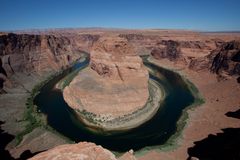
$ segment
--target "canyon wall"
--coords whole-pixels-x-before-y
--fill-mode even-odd
[[[83,51],[89,52],[96,57],[100,53],[109,53],[116,57],[130,55],[151,55],[157,59],[167,59],[186,66],[195,71],[202,70],[210,71],[224,77],[235,75],[239,75],[240,69],[239,58],[239,46],[240,38],[239,34],[207,34],[195,32],[183,31],[151,30],[143,30],[141,31],[135,30],[79,30],[61,30],[25,32],[16,34],[12,33],[1,33],[0,38],[0,92],[5,94],[4,86],[11,86],[9,79],[15,72],[23,72],[27,74],[43,74],[47,72],[56,71],[65,68],[75,61],[80,58]],[[104,68],[105,67],[95,67],[96,72],[107,72]],[[94,68],[94,63],[91,64],[92,68]]]
[[[202,34],[194,33],[196,34],[177,35],[174,36],[170,34],[168,36],[162,35],[157,35],[129,34],[122,34],[118,36],[124,37],[138,49],[142,50],[137,52],[140,54],[144,54],[151,55],[157,59],[167,59],[176,63],[181,64],[184,66],[188,66],[188,68],[196,71],[201,70],[206,70],[221,76],[225,76],[239,75],[239,67],[240,63],[239,57],[240,51],[239,46],[240,40],[239,36],[227,35],[214,35]]]
[[[94,42],[94,39],[89,38],[84,35],[78,37],[77,42],[69,37],[50,35],[44,35],[12,34],[12,33],[0,36],[0,55],[2,63],[2,66],[5,70],[8,76],[15,72],[25,72],[29,73],[34,72],[40,73],[46,71],[54,70],[56,71],[62,68],[67,66],[74,61],[80,57],[81,49],[90,47],[86,43]],[[80,42],[84,43],[81,45],[79,45]]]
[[[71,35],[67,36],[51,35],[41,35],[19,34],[14,34],[10,33],[8,34],[4,34],[0,36],[0,88],[4,88],[4,83],[15,73],[21,72],[28,74],[37,74],[41,75],[47,72],[55,72],[67,67],[82,56],[83,50],[87,51],[89,47],[93,45],[93,42],[98,39],[98,35],[93,35],[83,34],[76,37],[71,38]],[[1,92],[5,92],[2,89]]]
[[[52,30],[54,31],[36,32],[27,32],[15,34],[11,33],[2,33],[0,36],[0,52],[1,64],[0,69],[1,75],[9,75],[9,76],[15,72],[25,72],[29,73],[34,72],[39,73],[52,70],[58,70],[69,65],[71,63],[80,57],[81,51],[93,52],[108,52],[112,54],[124,55],[135,54],[141,55],[144,54],[151,55],[157,59],[165,58],[174,61],[178,61],[182,63],[186,63],[190,68],[195,69],[209,68],[216,73],[219,67],[215,67],[216,63],[211,66],[216,55],[223,57],[223,52],[232,50],[231,47],[227,46],[233,43],[234,50],[238,51],[239,36],[227,35],[215,35],[201,34],[196,32],[176,31],[137,31],[119,30],[115,31],[101,30],[92,30],[81,31],[77,30]],[[206,61],[209,61],[210,66],[205,66]],[[221,56],[216,53],[221,51]],[[234,73],[238,69],[237,65]],[[230,42],[230,41],[236,39],[234,42]],[[224,65],[222,62],[220,66]],[[232,55],[236,53],[231,53]]]
[[[76,60],[80,58],[83,51],[91,53],[92,60],[90,66],[93,73],[103,79],[108,78],[113,82],[128,81],[132,83],[140,81],[135,78],[137,74],[146,73],[137,55],[152,55],[154,58],[168,60],[188,68],[197,72],[201,70],[225,77],[232,76],[230,77],[240,76],[240,49],[239,45],[240,41],[240,34],[215,34],[184,31],[154,30],[101,30],[95,29],[77,30],[71,30],[33,31],[28,31],[20,33],[0,33],[0,94],[6,94],[4,87],[11,87],[11,81],[15,74],[20,73],[17,78],[28,75],[37,74],[41,76],[42,74],[57,71],[68,66]],[[21,104],[25,109],[25,102],[28,92],[24,93],[23,99],[19,95],[23,93],[13,95],[9,94],[9,101],[3,101],[9,104],[3,106],[20,108],[20,104],[19,100],[21,99]],[[4,117],[10,117],[13,123],[19,126],[18,121],[21,116],[18,109],[13,115],[12,112],[4,112]],[[91,151],[94,157],[98,149],[90,144]],[[139,78],[146,84],[146,75]],[[15,104],[11,104],[15,98],[16,100]],[[25,83],[24,79],[18,82]],[[143,99],[147,98],[147,94],[144,95]],[[147,88],[142,88],[145,93]],[[19,132],[14,130],[13,134]],[[17,90],[12,90],[13,94]],[[20,97],[18,100],[16,97]]]

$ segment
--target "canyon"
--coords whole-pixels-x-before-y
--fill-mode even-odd
[[[96,157],[100,155],[99,159],[117,159],[112,153],[94,144],[86,142],[75,144],[68,144],[66,139],[40,126],[34,128],[28,132],[24,132],[29,122],[24,119],[26,107],[25,103],[36,85],[58,71],[65,69],[81,58],[85,52],[90,53],[90,66],[77,74],[77,75],[63,91],[64,98],[71,108],[84,110],[92,113],[114,118],[133,112],[144,106],[149,97],[148,81],[149,77],[148,72],[139,56],[150,56],[150,61],[155,64],[178,72],[194,83],[202,94],[206,103],[188,112],[190,116],[182,137],[178,141],[179,147],[169,151],[151,151],[141,156],[133,157],[133,153],[128,152],[118,159],[187,159],[187,148],[194,146],[194,141],[198,141],[212,133],[216,133],[225,127],[240,127],[239,121],[228,118],[222,118],[224,112],[236,110],[240,104],[238,96],[240,92],[239,80],[240,76],[240,33],[208,33],[178,30],[129,30],[107,29],[62,29],[64,30],[29,31],[10,33],[1,33],[0,38],[0,120],[6,122],[0,126],[4,131],[16,136],[23,133],[21,142],[14,140],[9,143],[5,147],[12,157],[19,158],[24,151],[29,150],[33,153],[46,151],[31,159],[40,159],[44,157],[58,156],[59,159],[69,157],[75,158],[84,157]],[[77,101],[81,98],[81,104]],[[199,129],[193,127],[197,125]],[[100,103],[102,107],[98,107]]]

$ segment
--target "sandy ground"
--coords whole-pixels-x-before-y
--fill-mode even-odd
[[[177,70],[182,75],[183,75],[196,85],[202,95],[205,99],[205,103],[202,105],[197,107],[192,110],[188,110],[189,116],[188,120],[187,125],[183,131],[182,136],[177,143],[180,146],[173,150],[162,152],[156,151],[152,151],[140,157],[139,156],[139,160],[182,160],[187,159],[188,155],[187,151],[189,147],[194,146],[194,142],[206,138],[210,134],[215,134],[221,132],[221,129],[226,128],[235,128],[240,127],[240,121],[237,119],[225,116],[226,113],[230,111],[235,111],[240,108],[240,101],[239,97],[240,93],[240,85],[237,83],[236,78],[230,76],[228,80],[217,81],[216,75],[212,74],[208,71],[200,71],[198,72],[190,70],[185,66],[178,65],[174,63],[167,60],[154,60],[155,63],[161,66],[172,69]]]

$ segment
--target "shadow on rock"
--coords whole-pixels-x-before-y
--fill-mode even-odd
[[[29,150],[27,150],[22,153],[18,159],[14,159],[10,154],[9,151],[5,150],[5,148],[9,142],[11,142],[14,138],[14,136],[5,132],[1,129],[1,125],[5,123],[1,121],[0,122],[0,160],[25,160],[31,157],[32,157],[37,154],[41,152],[31,153],[31,151]]]
[[[5,123],[1,121],[0,122],[0,158],[4,160],[11,160],[15,159],[11,157],[10,153],[6,150],[5,149],[6,145],[15,138],[14,137],[14,136],[9,134],[5,132],[3,132],[5,131],[1,129],[1,125]]]
[[[226,116],[240,119],[240,109],[236,110],[238,111],[230,112],[228,112],[225,114]]]
[[[17,160],[25,160],[32,157],[37,154],[41,152],[32,153],[30,150],[27,150],[23,152]]]
[[[223,133],[218,133],[217,135],[213,135],[211,134],[206,138],[200,141],[194,142],[195,146],[188,148],[188,152],[189,156],[188,160],[189,160],[193,157],[196,157],[201,160],[240,160],[240,128],[224,128],[226,129],[222,129]],[[234,112],[228,112],[227,111],[226,116],[240,119],[240,109]]]

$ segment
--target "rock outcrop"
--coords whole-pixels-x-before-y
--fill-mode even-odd
[[[0,36],[0,56],[2,61],[2,65],[5,70],[9,76],[15,72],[25,72],[29,73],[34,72],[41,73],[41,72],[54,70],[56,71],[62,68],[67,66],[75,60],[79,58],[79,51],[72,45],[70,40],[66,37],[57,37],[53,35],[31,35],[25,34],[21,35],[13,34],[9,34]]]
[[[31,74],[33,73],[41,75],[47,72],[55,72],[67,67],[72,63],[81,57],[83,50],[87,51],[99,37],[98,35],[83,34],[79,35],[51,34],[20,34],[7,33],[0,35],[0,89],[2,94],[3,90],[4,84],[9,77],[15,73],[22,72],[27,74]]]
[[[240,41],[230,41],[232,42],[227,42],[222,45],[212,52],[209,56],[209,57],[212,61],[212,64],[210,68],[211,71],[218,74],[222,74],[223,72],[227,72],[227,74],[232,75],[240,75]]]
[[[193,70],[198,71],[202,70],[206,70],[208,71],[211,64],[211,63],[208,57],[206,55],[205,57],[201,57],[197,58],[191,60],[188,67]]]
[[[215,50],[211,51],[211,53],[203,57],[200,57],[195,59],[190,62],[189,68],[196,70],[204,70],[202,69],[208,70],[221,76],[236,75],[240,75],[240,41],[231,41],[229,42],[225,42],[218,46]]]
[[[70,107],[79,112],[89,113],[97,116],[103,119],[112,119],[132,113],[145,105],[149,97],[148,84],[148,71],[144,66],[140,57],[135,55],[132,52],[132,48],[125,43],[125,42],[118,39],[117,43],[111,40],[104,40],[104,44],[102,41],[94,47],[94,51],[92,51],[91,56],[90,68],[79,73],[70,84],[70,85],[65,88],[63,93],[65,101],[69,104]],[[99,47],[103,45],[106,47]]]
[[[117,159],[114,154],[109,151],[105,149],[100,146],[98,146],[93,143],[83,142],[81,142],[77,144],[69,144],[58,146],[54,148],[36,155],[36,156],[33,157],[28,160],[94,160],[117,160]],[[125,159],[123,160],[136,160],[132,153],[128,152],[128,154],[125,154],[123,158]]]
[[[72,34],[68,35],[62,35],[54,34],[50,35],[44,34],[18,34],[8,33],[10,34],[0,35],[0,56],[3,68],[4,68],[8,76],[16,72],[24,72],[28,73],[35,72],[39,73],[47,71],[55,70],[56,71],[67,66],[77,59],[81,56],[82,50],[88,50],[89,47],[93,45],[94,42],[98,40],[99,36],[95,35],[84,34],[78,35],[73,36]]]
[[[162,41],[158,44],[161,46],[157,48],[152,50],[151,54],[154,58],[159,59],[163,58],[167,58],[172,61],[175,60],[181,56],[181,52],[179,46],[180,45],[177,41],[169,40],[167,41]]]
[[[186,41],[178,40],[180,41],[174,40],[160,40],[156,45],[151,52],[151,54],[154,58],[159,59],[166,58],[170,60],[171,61],[177,61],[185,59],[189,59],[201,56],[203,54],[207,55],[208,54],[209,54],[211,50],[215,47],[215,44],[213,42],[209,41],[205,42],[201,41],[195,41],[189,40],[191,41]]]

